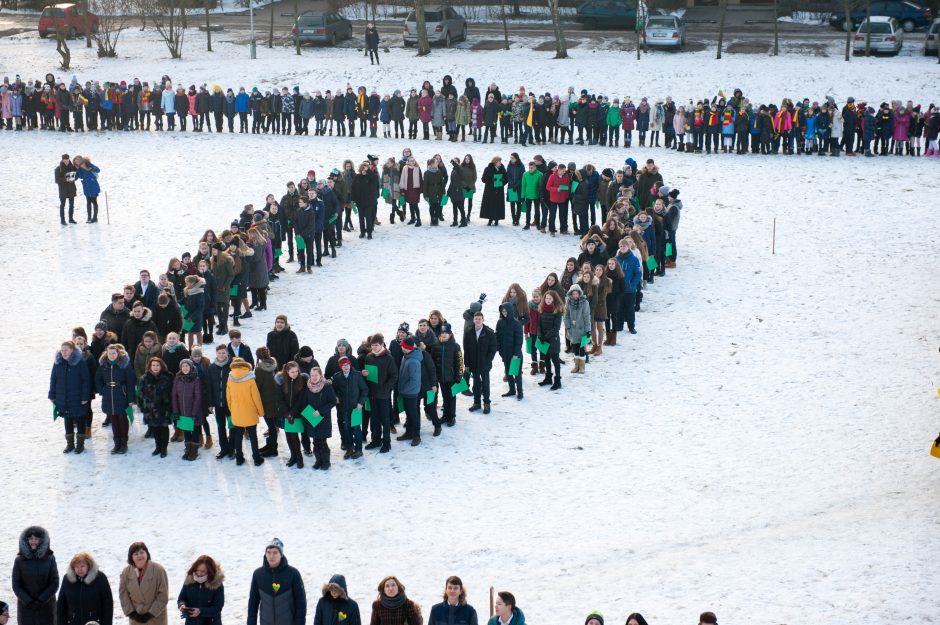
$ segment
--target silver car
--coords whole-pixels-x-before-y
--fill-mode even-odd
[[[895,18],[882,16],[871,16],[870,51],[874,53],[880,52],[898,55],[903,42],[903,31]],[[867,40],[869,36],[868,28],[869,24],[867,20],[858,27],[853,39],[853,54],[865,53]]]
[[[679,49],[685,44],[686,33],[684,24],[680,18],[672,15],[650,15],[646,23],[644,33],[646,47],[663,47]]]
[[[466,41],[467,25],[466,20],[450,7],[438,6],[427,6],[424,11],[426,31],[429,43],[441,43],[448,48],[454,40]],[[414,45],[418,39],[415,11],[410,11],[404,23],[403,39],[406,47]]]
[[[935,18],[927,30],[924,49],[924,54],[927,56],[937,56],[938,52],[938,37],[940,37],[940,18]]]

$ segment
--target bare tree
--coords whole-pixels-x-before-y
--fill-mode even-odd
[[[719,28],[718,32],[717,51],[716,59],[722,59],[723,38],[725,20],[727,9],[727,0],[719,0],[720,9]]]
[[[549,10],[551,15],[552,25],[556,41],[556,52],[555,59],[561,59],[568,58],[567,49],[564,32],[558,13],[559,4],[559,0],[547,0]]]
[[[273,47],[274,23],[275,6],[273,2],[269,4],[270,16],[269,38],[268,45],[269,49]]]
[[[70,50],[67,43],[67,33],[64,28],[56,27],[55,34],[57,45],[56,50],[61,56],[60,68],[65,71],[70,70]]]
[[[94,11],[99,16],[98,29],[93,35],[97,48],[97,57],[102,58],[112,58],[117,56],[116,47],[119,38],[127,23],[127,14],[130,8],[125,0],[93,0],[92,4]]]
[[[157,0],[129,0],[130,7],[136,16],[141,22],[140,30],[142,31],[146,30],[148,18],[157,11]]]
[[[866,0],[866,26],[865,49],[865,55],[866,57],[870,56],[871,52],[871,0]]]
[[[297,55],[301,54],[300,38],[299,37],[300,34],[298,29],[297,22],[299,16],[299,12],[298,1],[294,0],[293,5],[294,31],[294,35],[295,51]]]
[[[182,57],[182,49],[185,30],[185,9],[175,0],[166,0],[166,6],[161,6],[159,2],[154,5],[155,10],[151,17],[155,27],[171,53],[172,58],[177,59]]]
[[[508,31],[504,0],[500,0],[500,8],[501,18],[503,26],[504,36],[504,44],[505,50],[509,50],[510,48],[509,44]],[[516,10],[518,10],[518,0],[514,0],[516,6]]]
[[[84,27],[83,28],[86,44],[86,48],[90,49],[92,46],[92,35],[91,28],[89,25],[90,21],[88,0],[81,0],[80,5],[82,11],[82,15]]]
[[[645,18],[641,16],[641,10],[642,0],[636,0],[635,7],[636,12],[635,23],[636,49],[637,60],[640,60],[641,56],[641,35],[645,37],[644,28],[645,30]]]
[[[417,34],[417,38],[418,47],[417,56],[422,56],[429,55],[431,52],[427,34],[424,7],[424,0],[415,0],[415,10]]]
[[[210,16],[209,12],[211,7],[209,2],[206,2],[204,9],[205,13],[205,24],[207,39],[207,51],[212,53],[211,31],[210,20]]]
[[[852,7],[852,0],[844,0],[844,12],[845,16],[843,26],[846,34],[845,47],[845,61],[849,62],[851,57],[852,27],[851,11]]]

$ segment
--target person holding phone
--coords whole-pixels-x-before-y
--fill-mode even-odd
[[[77,155],[72,161],[76,168],[75,173],[75,178],[81,180],[86,201],[87,219],[86,223],[97,223],[98,207],[97,199],[101,192],[98,176],[101,170],[87,159]]]
[[[207,555],[200,555],[192,564],[187,572],[184,583],[177,600],[180,617],[185,620],[185,625],[221,625],[221,614],[225,603],[224,588],[224,573],[221,567],[214,559]]]

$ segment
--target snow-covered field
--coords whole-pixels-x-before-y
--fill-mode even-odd
[[[426,610],[438,600],[446,575],[459,574],[482,615],[489,585],[514,591],[531,623],[575,623],[596,608],[613,624],[640,610],[654,624],[692,622],[701,610],[714,609],[723,623],[791,623],[936,622],[937,563],[936,463],[926,450],[937,429],[937,297],[936,161],[915,158],[699,157],[656,150],[548,146],[519,153],[611,167],[627,157],[658,159],[668,184],[681,189],[686,208],[679,235],[680,267],[648,289],[635,337],[624,336],[576,380],[565,371],[563,391],[550,394],[527,376],[523,403],[498,399],[505,386],[495,378],[493,415],[469,415],[461,397],[457,427],[415,449],[395,444],[392,454],[344,463],[334,437],[331,472],[288,469],[280,461],[239,468],[203,453],[197,463],[153,459],[138,421],[126,457],[109,456],[108,432],[96,426],[90,454],[63,457],[61,425],[52,422],[45,394],[52,353],[75,324],[91,328],[113,292],[147,266],[154,273],[194,243],[205,228],[223,228],[247,201],[257,205],[311,168],[321,172],[348,158],[398,154],[405,143],[377,140],[213,135],[71,135],[0,133],[5,234],[0,241],[2,379],[8,380],[0,482],[7,506],[0,516],[0,570],[10,570],[18,531],[33,522],[47,526],[61,565],[77,550],[89,549],[114,581],[132,540],[143,539],[169,572],[173,599],[190,561],[203,551],[220,559],[228,574],[226,622],[244,619],[249,578],[271,536],[283,538],[287,557],[303,572],[311,600],[332,573],[344,573],[366,619],[378,579],[396,573]],[[477,224],[468,229],[391,227],[384,221],[370,244],[353,238],[312,277],[287,273],[271,288],[270,307],[242,327],[248,345],[257,347],[281,311],[323,363],[339,336],[353,341],[440,308],[452,321],[481,290],[496,301],[511,281],[530,289],[575,251],[575,240]],[[339,76],[336,52],[262,57],[256,64],[197,60],[176,64],[128,47],[131,58],[98,64],[77,55],[79,78],[172,75],[175,82],[244,81],[262,75],[279,84],[355,81],[387,88],[450,72],[460,81],[470,72],[484,85],[497,66],[499,84],[551,88],[551,61],[512,62],[509,55],[440,52],[424,62],[395,55],[375,71],[353,55]],[[927,100],[934,83],[918,59],[824,63],[733,58],[709,71],[665,57],[635,73],[630,65],[618,90],[700,95],[735,86],[777,100],[785,93]],[[95,226],[59,227],[52,170],[62,152],[88,154],[101,167],[112,220]],[[575,60],[566,83],[606,91],[617,59]],[[2,73],[43,74],[52,61],[8,40],[2,47]],[[416,143],[416,156],[473,154],[478,164],[513,147]],[[776,219],[776,255],[771,255],[772,220]],[[495,322],[493,301],[483,310]]]

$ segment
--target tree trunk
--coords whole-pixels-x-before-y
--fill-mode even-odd
[[[636,50],[637,60],[641,60],[641,36],[645,37],[643,32],[645,28],[645,20],[641,16],[641,0],[636,0],[636,7],[635,5],[636,13],[635,26]]]
[[[271,14],[269,32],[269,38],[268,45],[269,49],[274,47],[273,46],[274,22],[274,16],[275,10],[273,2],[269,7]]]
[[[551,16],[553,29],[556,40],[556,52],[555,59],[563,59],[568,58],[566,43],[564,34],[558,14],[558,0],[548,0]]]
[[[65,71],[70,70],[70,51],[66,39],[66,33],[62,29],[56,28],[56,40],[57,42],[56,51],[60,54],[61,58],[60,68]]]
[[[845,49],[845,60],[846,62],[850,61],[851,55],[851,43],[852,39],[851,16],[850,18],[852,0],[844,0],[844,5],[845,21],[849,23],[849,25],[843,24],[843,28],[846,32]]]
[[[210,23],[209,8],[207,3],[205,8],[205,12],[207,41],[207,51],[212,53],[211,31],[210,27]]]
[[[415,11],[416,21],[418,50],[417,55],[424,56],[430,54],[430,47],[427,34],[424,7],[424,0],[415,0]]]
[[[500,0],[500,5],[501,17],[503,25],[504,35],[504,46],[505,50],[509,50],[510,48],[509,44],[508,31],[504,0]],[[514,0],[517,8],[518,6],[518,0]]]
[[[295,52],[299,56],[301,53],[301,48],[299,38],[299,30],[295,30]],[[294,0],[293,6],[294,12],[294,21],[295,29],[297,28],[297,22],[299,14],[299,9],[297,0]]]
[[[778,0],[774,0],[773,6],[774,12],[774,17],[773,34],[774,36],[773,53],[774,56],[778,56],[779,52],[778,24],[779,13],[779,9]]]
[[[727,0],[720,0],[720,13],[716,59],[722,59],[723,35],[725,18],[727,7]]]
[[[866,57],[870,56],[871,50],[870,51],[871,35],[871,0],[866,0],[866,25],[865,54]]]
[[[85,23],[84,28],[86,44],[86,48],[90,49],[92,46],[92,39],[91,32],[88,26],[88,19],[89,4],[88,0],[83,0],[82,2],[83,14]]]
[[[519,0],[512,0],[512,16],[514,17],[518,17],[521,15],[520,11],[520,7]]]

